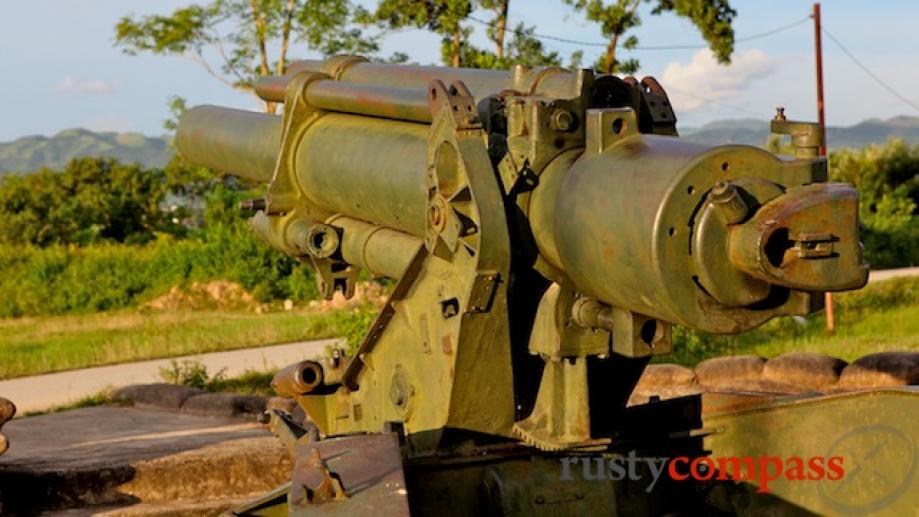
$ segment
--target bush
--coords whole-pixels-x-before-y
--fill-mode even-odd
[[[214,386],[226,380],[225,368],[214,374],[210,373],[207,368],[202,362],[194,360],[186,360],[179,362],[173,359],[168,367],[161,367],[159,370],[159,377],[168,383],[202,389],[210,389]]]
[[[259,301],[289,299],[301,301],[318,297],[312,270],[257,239],[238,207],[240,200],[259,193],[241,190],[240,185],[232,181],[210,183],[208,192],[199,192],[203,204],[201,228],[188,227],[181,234],[154,232],[143,238],[138,234],[125,238],[74,242],[59,236],[49,241],[27,238],[14,242],[0,237],[0,317],[9,317],[101,311],[135,306],[168,291],[171,287],[197,281],[225,280],[239,283]],[[98,161],[91,164],[74,162],[68,167],[79,170],[120,166],[110,161]],[[4,196],[19,188],[16,182],[5,182],[0,188],[0,205]],[[51,180],[65,183],[69,173],[47,173]],[[164,177],[177,177],[179,173],[171,170]],[[135,174],[148,174],[136,168],[129,168]],[[196,185],[205,181],[199,178],[190,183]]]
[[[852,183],[860,192],[860,215],[864,228],[862,235],[866,258],[873,268],[905,267],[919,264],[919,186],[919,145],[911,146],[900,139],[893,138],[884,145],[870,145],[862,149],[838,151],[830,154],[830,180]]]
[[[255,239],[248,229],[223,227],[199,238],[180,240],[167,236],[160,236],[153,242],[143,245],[106,244],[84,247],[56,245],[47,247],[0,245],[0,306],[0,317],[8,317],[100,311],[134,306],[165,293],[173,286],[196,281],[227,280],[239,283],[260,301],[291,298],[300,301],[314,299],[317,295],[312,271]]]
[[[136,165],[125,165],[112,158],[82,158],[73,160],[61,171],[43,170],[27,175],[7,175],[0,178],[0,243],[29,243],[42,246],[56,244],[90,244],[103,241],[140,243],[150,240],[155,232],[178,229],[168,214],[161,209],[160,205],[169,189],[166,173],[158,169],[145,170]]]

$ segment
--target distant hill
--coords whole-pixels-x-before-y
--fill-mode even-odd
[[[160,167],[165,165],[174,153],[169,147],[166,139],[162,137],[150,137],[137,133],[115,133],[111,132],[99,133],[84,129],[67,129],[51,137],[39,136],[27,136],[14,141],[0,144],[0,174],[11,173],[27,173],[46,167],[54,169],[60,169],[73,158],[105,156],[114,157],[126,163],[139,163],[148,167]]]
[[[828,126],[827,142],[830,149],[839,148],[859,148],[871,144],[880,144],[895,136],[913,144],[919,143],[919,117],[899,116],[888,120],[870,119],[849,127]],[[701,143],[716,144],[735,143],[739,144],[762,145],[767,141],[769,134],[769,121],[752,119],[715,120],[698,128],[679,128],[681,137]]]

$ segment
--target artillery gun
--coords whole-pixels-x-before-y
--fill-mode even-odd
[[[239,510],[239,515],[400,513],[565,515],[586,511],[657,513],[706,499],[683,487],[660,488],[677,495],[646,494],[612,482],[560,481],[559,457],[639,451],[666,456],[702,448],[705,434],[697,398],[626,407],[629,396],[650,358],[671,352],[673,323],[712,333],[741,333],[777,316],[809,314],[822,308],[823,292],[860,288],[869,274],[858,237],[858,195],[850,185],[827,182],[827,161],[816,152],[823,139],[817,125],[775,118],[773,131],[792,135],[793,158],[742,145],[707,146],[678,139],[675,112],[657,80],[523,66],[506,71],[380,64],[349,55],[326,60],[294,62],[286,75],[261,79],[255,90],[265,102],[284,103],[283,117],[202,105],[183,114],[177,134],[177,147],[188,161],[268,184],[266,197],[248,202],[254,230],[273,246],[314,267],[321,294],[352,296],[360,269],[395,280],[395,287],[356,351],[335,350],[328,358],[292,365],[278,374],[273,384],[277,393],[297,399],[308,417],[304,423],[272,410],[269,425],[296,458],[291,484]]]

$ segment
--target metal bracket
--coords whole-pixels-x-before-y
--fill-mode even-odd
[[[770,125],[771,133],[781,135],[790,135],[792,145],[794,149],[795,157],[801,159],[817,158],[819,154],[819,149],[823,144],[823,140],[824,136],[819,124],[815,123],[799,121],[791,121],[786,118],[783,107],[778,107],[775,116],[772,120]]]
[[[640,82],[632,76],[626,78],[625,82],[637,90],[637,101],[635,105],[638,115],[639,128],[641,132],[677,136],[676,125],[677,120],[665,90],[654,77],[643,77]]]
[[[603,108],[601,109],[591,109],[587,111],[586,144],[586,154],[590,155],[603,153],[609,147],[627,138],[639,135],[639,129],[635,111],[629,108]]]

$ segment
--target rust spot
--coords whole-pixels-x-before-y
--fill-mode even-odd
[[[452,338],[450,334],[443,336],[442,341],[442,348],[444,353],[448,355],[452,354],[453,351]],[[452,378],[452,371],[451,376]]]

